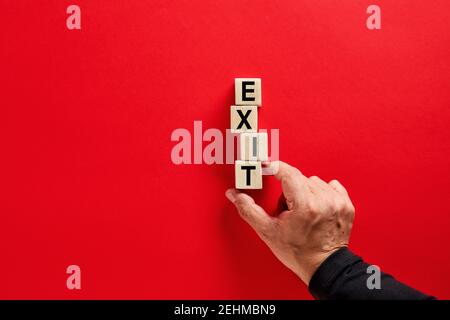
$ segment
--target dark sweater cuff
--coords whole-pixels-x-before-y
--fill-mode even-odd
[[[338,250],[332,254],[321,264],[312,277],[309,284],[309,290],[312,295],[317,299],[326,299],[329,294],[331,287],[335,281],[339,276],[349,266],[362,261],[362,259],[352,253],[349,249],[345,247]]]

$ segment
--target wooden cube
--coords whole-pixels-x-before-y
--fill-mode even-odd
[[[262,189],[262,175],[261,162],[255,161],[247,161],[235,160],[235,187],[238,189]]]
[[[258,106],[231,106],[231,126],[230,128],[232,133],[253,132],[257,132],[257,122]]]
[[[235,78],[235,105],[252,105],[261,106],[262,101],[261,90],[261,78]]]
[[[239,159],[249,161],[268,161],[268,136],[266,132],[262,132],[260,133],[241,133],[239,139]]]

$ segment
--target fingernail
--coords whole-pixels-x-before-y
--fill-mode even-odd
[[[230,201],[233,203],[235,202],[235,194],[233,189],[228,189],[225,193],[225,195],[228,199]]]

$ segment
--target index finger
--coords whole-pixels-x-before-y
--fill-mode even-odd
[[[269,168],[273,169],[273,175],[280,181],[281,181],[283,193],[289,205],[289,202],[295,202],[300,201],[310,192],[307,183],[307,178],[302,174],[300,170],[284,162],[280,161],[274,161],[269,164]]]

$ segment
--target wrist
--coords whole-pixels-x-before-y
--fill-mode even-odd
[[[323,252],[318,253],[310,255],[306,258],[305,256],[299,257],[297,261],[299,261],[299,267],[296,273],[303,282],[308,286],[314,274],[323,262],[330,256],[341,248],[336,248],[329,251]]]

